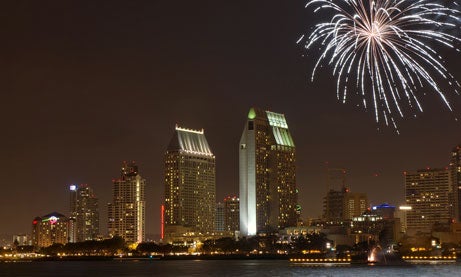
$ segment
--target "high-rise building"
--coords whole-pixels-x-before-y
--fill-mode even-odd
[[[225,210],[224,203],[218,202],[216,206],[216,210],[215,221],[216,221],[215,226],[216,231],[225,231]]]
[[[165,167],[165,207],[164,212],[165,234],[166,237],[180,229],[184,229],[191,230],[198,233],[205,234],[215,231],[215,208],[216,204],[215,161],[215,157],[211,150],[207,141],[203,130],[195,130],[183,128],[176,126],[174,134],[170,142],[164,157]]]
[[[228,231],[234,233],[240,230],[240,221],[239,204],[239,200],[240,199],[235,196],[233,197],[229,196],[224,199],[224,213],[225,231]]]
[[[366,193],[349,192],[345,194],[344,219],[349,220],[355,217],[362,215],[362,213],[366,211],[368,207],[368,201]]]
[[[74,224],[74,230],[72,230],[71,242],[78,242],[96,239],[99,234],[99,221],[98,200],[94,194],[93,189],[89,186],[85,184],[80,185],[69,185],[70,195],[70,218],[75,220]]]
[[[323,219],[328,222],[339,223],[345,220],[350,220],[354,217],[360,216],[363,212],[367,210],[368,206],[368,202],[367,195],[364,193],[350,192],[349,188],[344,186],[339,190],[330,189],[327,194],[324,198],[324,210]]]
[[[69,221],[67,217],[61,214],[56,212],[52,212],[52,213],[39,217],[34,218],[32,225],[32,237],[33,245],[38,248],[51,246],[51,245],[56,243],[65,244],[69,242],[68,235],[68,225]]]
[[[145,190],[146,180],[140,176],[137,165],[133,162],[129,163],[124,162],[121,169],[121,178],[113,180],[113,200],[108,206],[108,215],[109,219],[108,226],[110,236],[120,236],[128,243],[138,243],[145,240]]]
[[[344,219],[345,215],[344,207],[346,202],[345,197],[349,190],[344,187],[339,190],[331,189],[329,190],[324,198],[323,207],[324,208],[323,215],[323,220],[331,222],[336,222],[334,223],[340,222]]]
[[[405,196],[406,204],[412,208],[407,211],[407,232],[414,231],[430,232],[435,223],[449,223],[452,219],[453,204],[450,200],[453,192],[452,187],[452,181],[450,169],[422,169],[415,172],[405,172]]]
[[[239,168],[240,182],[239,186],[240,194],[240,230],[242,236],[254,235],[258,232],[269,232],[291,226],[296,226],[299,216],[296,210],[297,200],[295,146],[284,115],[251,107],[241,138],[239,149]]]
[[[453,192],[451,200],[453,204],[453,212],[452,210],[453,217],[457,222],[461,222],[461,145],[456,145],[458,146],[454,147],[451,153],[450,168],[452,180],[453,188]]]

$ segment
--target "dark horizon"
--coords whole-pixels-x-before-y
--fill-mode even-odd
[[[163,155],[174,131],[175,123],[187,128],[204,129],[209,144],[216,157],[217,202],[229,195],[238,195],[238,147],[248,111],[253,106],[285,114],[297,151],[297,179],[303,219],[320,216],[322,212],[322,199],[326,192],[324,163],[328,161],[332,167],[343,167],[348,170],[347,183],[351,191],[367,193],[371,204],[389,203],[398,205],[404,202],[403,172],[429,167],[446,167],[450,160],[451,149],[461,142],[461,124],[453,119],[460,109],[460,97],[452,98],[455,113],[450,113],[436,95],[429,93],[422,97],[424,113],[398,121],[400,136],[393,128],[374,122],[373,111],[354,106],[354,98],[344,105],[336,99],[336,85],[330,69],[320,70],[314,82],[309,81],[316,53],[306,51],[295,42],[302,34],[309,33],[313,25],[312,10],[304,8],[304,1],[284,3],[269,1],[262,3],[209,3],[205,2],[165,3],[116,1],[104,2],[80,1],[76,3],[2,3],[0,21],[4,35],[0,50],[0,87],[4,97],[0,120],[4,128],[0,141],[3,194],[0,215],[5,223],[0,226],[0,234],[30,233],[32,219],[54,211],[69,215],[69,185],[82,183],[92,185],[99,200],[101,229],[106,234],[107,203],[111,201],[112,178],[118,178],[122,161],[136,161],[142,177],[146,178],[146,227],[148,235],[159,233],[159,217],[161,200],[163,196]],[[447,66],[457,79],[461,80],[459,53],[445,52]]]

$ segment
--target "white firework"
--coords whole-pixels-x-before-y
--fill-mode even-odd
[[[396,129],[395,114],[404,117],[403,108],[406,104],[415,111],[423,111],[417,92],[417,88],[429,87],[438,94],[451,112],[452,107],[437,80],[446,80],[455,93],[460,85],[448,71],[441,56],[432,47],[437,44],[458,50],[455,45],[461,40],[458,36],[459,32],[460,12],[456,3],[451,1],[453,7],[448,7],[434,1],[421,0],[310,0],[305,7],[316,6],[315,12],[326,9],[332,12],[328,21],[317,24],[311,34],[307,37],[302,36],[297,43],[304,41],[307,50],[320,42],[321,52],[312,73],[312,81],[318,67],[325,61],[333,67],[333,74],[337,79],[337,98],[345,102],[350,90],[360,95],[365,109],[370,105],[374,108],[376,121],[384,120],[387,126],[391,122]],[[455,31],[455,35],[449,33]]]

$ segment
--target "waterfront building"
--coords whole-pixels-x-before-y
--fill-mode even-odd
[[[352,192],[348,192],[345,194],[344,211],[344,219],[346,220],[350,220],[354,217],[359,216],[368,209],[368,199],[366,194],[364,193]]]
[[[364,193],[350,192],[349,188],[344,186],[339,190],[330,189],[324,198],[324,208],[323,219],[329,224],[338,224],[346,220],[350,220],[354,217],[360,216],[363,212],[367,210],[368,206],[368,202],[367,195]]]
[[[240,230],[240,223],[239,202],[239,198],[235,196],[231,197],[232,196],[229,196],[224,199],[224,205],[225,231],[230,231],[228,232],[234,233]]]
[[[435,223],[446,224],[452,221],[453,202],[452,201],[453,190],[451,172],[449,169],[422,169],[415,172],[405,172],[405,195],[406,205],[410,206],[412,210],[408,210],[406,214],[407,218],[407,231],[413,231],[430,232]]]
[[[396,212],[396,213],[395,217],[400,219],[402,233],[406,233],[407,231],[407,215],[408,211],[412,210],[411,206],[405,205],[401,205]]]
[[[215,227],[216,231],[221,232],[226,230],[225,227],[226,227],[225,220],[225,208],[224,203],[218,202],[216,206],[216,213],[215,217],[216,225],[215,223],[216,229]]]
[[[32,237],[33,245],[38,248],[51,246],[53,244],[57,243],[64,244],[68,243],[68,223],[69,221],[67,217],[61,214],[56,212],[52,212],[52,213],[39,217],[34,218],[32,225]]]
[[[239,148],[239,164],[240,232],[242,236],[254,235],[260,232],[270,232],[290,226],[296,226],[299,215],[296,210],[297,200],[296,175],[296,165],[295,146],[284,115],[256,108],[251,108],[241,137]]]
[[[461,222],[461,145],[456,145],[458,146],[454,147],[451,153],[451,156],[449,169],[450,169],[453,188],[453,193],[449,196],[451,197],[450,201],[452,202],[452,209],[451,213],[453,218],[456,222]]]
[[[97,238],[99,234],[99,218],[98,201],[91,187],[85,184],[69,186],[70,196],[70,218],[74,220],[73,227],[70,235],[70,242],[79,242],[89,240],[93,240]]]
[[[123,162],[121,170],[121,175],[119,179],[113,180],[113,196],[112,203],[109,203],[108,208],[108,230],[111,237],[116,236],[120,236],[128,243],[139,243],[145,241],[145,190],[146,180],[139,175],[138,166],[133,162],[129,163]]]
[[[164,157],[165,170],[164,177],[165,183],[164,216],[165,236],[167,240],[174,234],[180,234],[184,232],[204,235],[215,231],[216,193],[215,168],[215,157],[207,141],[203,130],[193,130],[176,126],[174,134],[169,144]]]
[[[323,207],[324,208],[323,215],[323,219],[328,222],[333,223],[341,222],[344,218],[345,195],[348,193],[348,189],[346,187],[342,187],[340,190],[336,190],[332,189],[329,190],[324,198]]]

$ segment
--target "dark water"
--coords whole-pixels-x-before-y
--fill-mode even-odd
[[[41,262],[30,262],[0,263],[0,276],[94,276],[98,277],[109,276],[216,276],[220,277],[229,276],[317,276],[418,276],[461,276],[461,264],[437,265],[397,266],[359,266],[337,267],[309,267],[290,264],[288,261],[256,260],[209,260],[203,261],[180,260],[176,261],[105,261]]]

